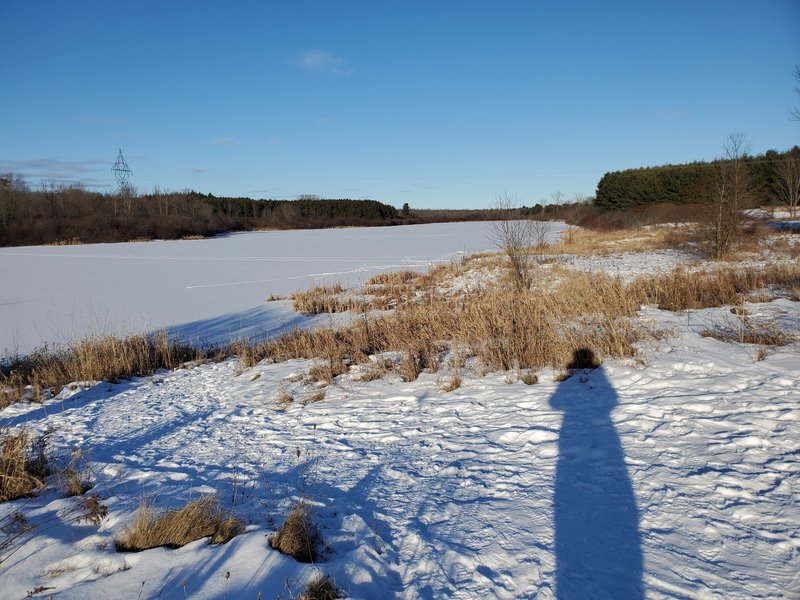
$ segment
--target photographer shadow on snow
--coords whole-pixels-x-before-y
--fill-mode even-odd
[[[563,412],[553,503],[555,527],[556,579],[556,596],[562,600],[593,598],[644,598],[642,581],[643,563],[637,506],[619,438],[610,415],[617,403],[617,394],[590,349],[576,350],[569,368],[573,375],[560,384],[550,400],[551,407]]]

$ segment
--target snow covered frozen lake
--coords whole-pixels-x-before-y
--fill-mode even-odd
[[[124,334],[168,328],[186,337],[211,341],[268,334],[289,327],[299,318],[285,302],[265,303],[270,294],[285,295],[316,285],[340,281],[344,286],[356,285],[381,272],[405,269],[422,270],[430,265],[493,247],[487,223],[453,223],[391,227],[237,233],[211,239],[91,245],[0,248],[0,356],[26,352],[44,344],[63,343],[92,334]]]

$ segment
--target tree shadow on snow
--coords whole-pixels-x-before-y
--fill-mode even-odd
[[[638,520],[638,511],[621,444],[610,415],[617,403],[617,394],[597,363],[591,350],[581,349],[576,352],[570,367],[573,376],[560,384],[550,400],[551,407],[564,413],[560,434],[554,498],[556,569],[556,596],[562,600],[593,598],[608,598],[621,599],[644,597],[642,581],[643,561]]]

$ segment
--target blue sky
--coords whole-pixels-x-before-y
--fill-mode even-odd
[[[122,147],[138,191],[193,189],[218,195],[289,198],[308,193],[328,197],[374,198],[397,206],[487,208],[498,195],[508,194],[531,206],[554,193],[591,195],[604,171],[719,157],[725,136],[741,131],[757,153],[800,144],[800,123],[789,121],[789,109],[800,104],[793,71],[800,62],[800,0],[698,0],[610,2],[334,1],[249,2],[161,1],[112,2],[3,0],[0,4],[0,56],[4,56],[0,97],[0,172],[24,173],[29,183],[81,181],[100,190],[112,190],[111,166]]]

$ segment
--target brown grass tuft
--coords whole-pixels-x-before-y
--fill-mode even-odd
[[[309,563],[316,561],[320,538],[317,528],[313,521],[309,507],[307,503],[301,501],[296,504],[283,524],[271,541],[272,547],[284,554],[288,555],[301,562]]]
[[[100,503],[100,497],[95,494],[84,497],[80,504],[82,512],[80,520],[88,522],[95,526],[99,526],[102,521],[108,514],[108,508]]]
[[[209,544],[225,543],[237,535],[244,531],[244,523],[236,516],[220,507],[218,499],[212,494],[191,502],[181,509],[171,510],[158,514],[144,499],[141,502],[133,524],[125,529],[115,543],[117,550],[135,552],[161,546],[177,548],[205,537],[210,537]]]
[[[375,286],[379,285],[384,286],[395,286],[407,284],[413,280],[418,278],[421,276],[419,273],[407,270],[404,271],[390,272],[378,274],[369,279],[366,283],[367,286]]]
[[[363,310],[364,301],[358,299],[342,296],[344,289],[338,283],[328,286],[320,286],[292,294],[292,309],[305,315],[326,314],[344,312],[350,310]]]
[[[442,391],[446,392],[450,392],[460,388],[462,384],[462,378],[457,374],[450,378],[448,382],[442,387]]]
[[[345,597],[339,589],[335,585],[329,576],[320,573],[316,578],[311,581],[305,591],[298,596],[298,600],[336,600]]]
[[[284,390],[280,390],[280,391],[276,400],[278,404],[282,405],[286,405],[290,404],[294,401],[294,397],[292,396]]]
[[[341,358],[334,355],[329,355],[328,357],[317,361],[309,370],[309,377],[315,381],[322,382],[329,384],[338,376],[348,371],[347,368]]]
[[[325,392],[321,390],[313,393],[309,395],[303,399],[303,404],[306,405],[317,402],[322,401],[325,397]]]

